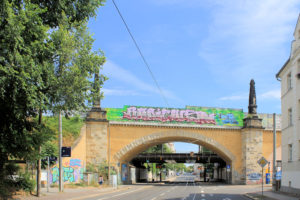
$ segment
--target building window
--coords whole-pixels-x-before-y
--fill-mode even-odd
[[[292,144],[289,144],[288,147],[288,161],[292,161]]]
[[[300,139],[298,142],[298,158],[300,161]]]
[[[298,118],[300,121],[300,98],[298,101]]]
[[[288,90],[292,89],[292,77],[290,72],[287,76],[287,88]]]
[[[289,109],[288,110],[288,126],[292,126],[293,124],[292,112],[292,108],[291,108]]]
[[[296,75],[299,80],[300,78],[300,58],[297,62],[297,74]]]

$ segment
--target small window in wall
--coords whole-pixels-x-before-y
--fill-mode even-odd
[[[298,142],[298,158],[300,161],[300,139]]]
[[[288,161],[292,161],[292,144],[289,144],[288,147]]]
[[[300,98],[298,101],[298,118],[300,121]]]
[[[300,78],[300,58],[297,62],[297,74],[296,75],[299,80]]]
[[[291,74],[290,72],[287,76],[287,88],[289,91],[292,87],[292,79]]]
[[[293,124],[292,112],[292,108],[289,108],[288,111],[288,126],[292,126]]]

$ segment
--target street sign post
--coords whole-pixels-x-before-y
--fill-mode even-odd
[[[267,158],[261,157],[257,162],[262,168],[262,199],[263,197],[263,169],[268,163],[269,162],[265,159]]]

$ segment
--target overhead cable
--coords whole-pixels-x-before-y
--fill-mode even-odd
[[[128,26],[119,9],[114,0],[112,0],[113,3],[117,11],[125,26],[128,32],[136,47],[147,69],[156,85],[157,88],[163,99],[168,107],[169,107],[168,101],[167,100],[165,96],[156,79],[150,67],[150,66],[146,60],[142,52],[137,43],[130,30]]]

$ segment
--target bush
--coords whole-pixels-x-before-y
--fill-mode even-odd
[[[30,192],[30,193],[34,190],[35,186],[35,181],[30,178],[30,174],[26,172],[24,173],[19,172],[19,168],[18,165],[11,163],[5,165],[5,173],[3,173],[4,177],[0,179],[0,199],[10,199],[15,192],[22,190],[26,192]]]
[[[26,192],[30,192],[31,193],[34,189],[36,185],[36,181],[31,179],[30,176],[31,175],[27,172],[23,173],[19,173],[19,178],[17,178],[16,183],[15,182],[17,189],[18,190],[22,190]]]

